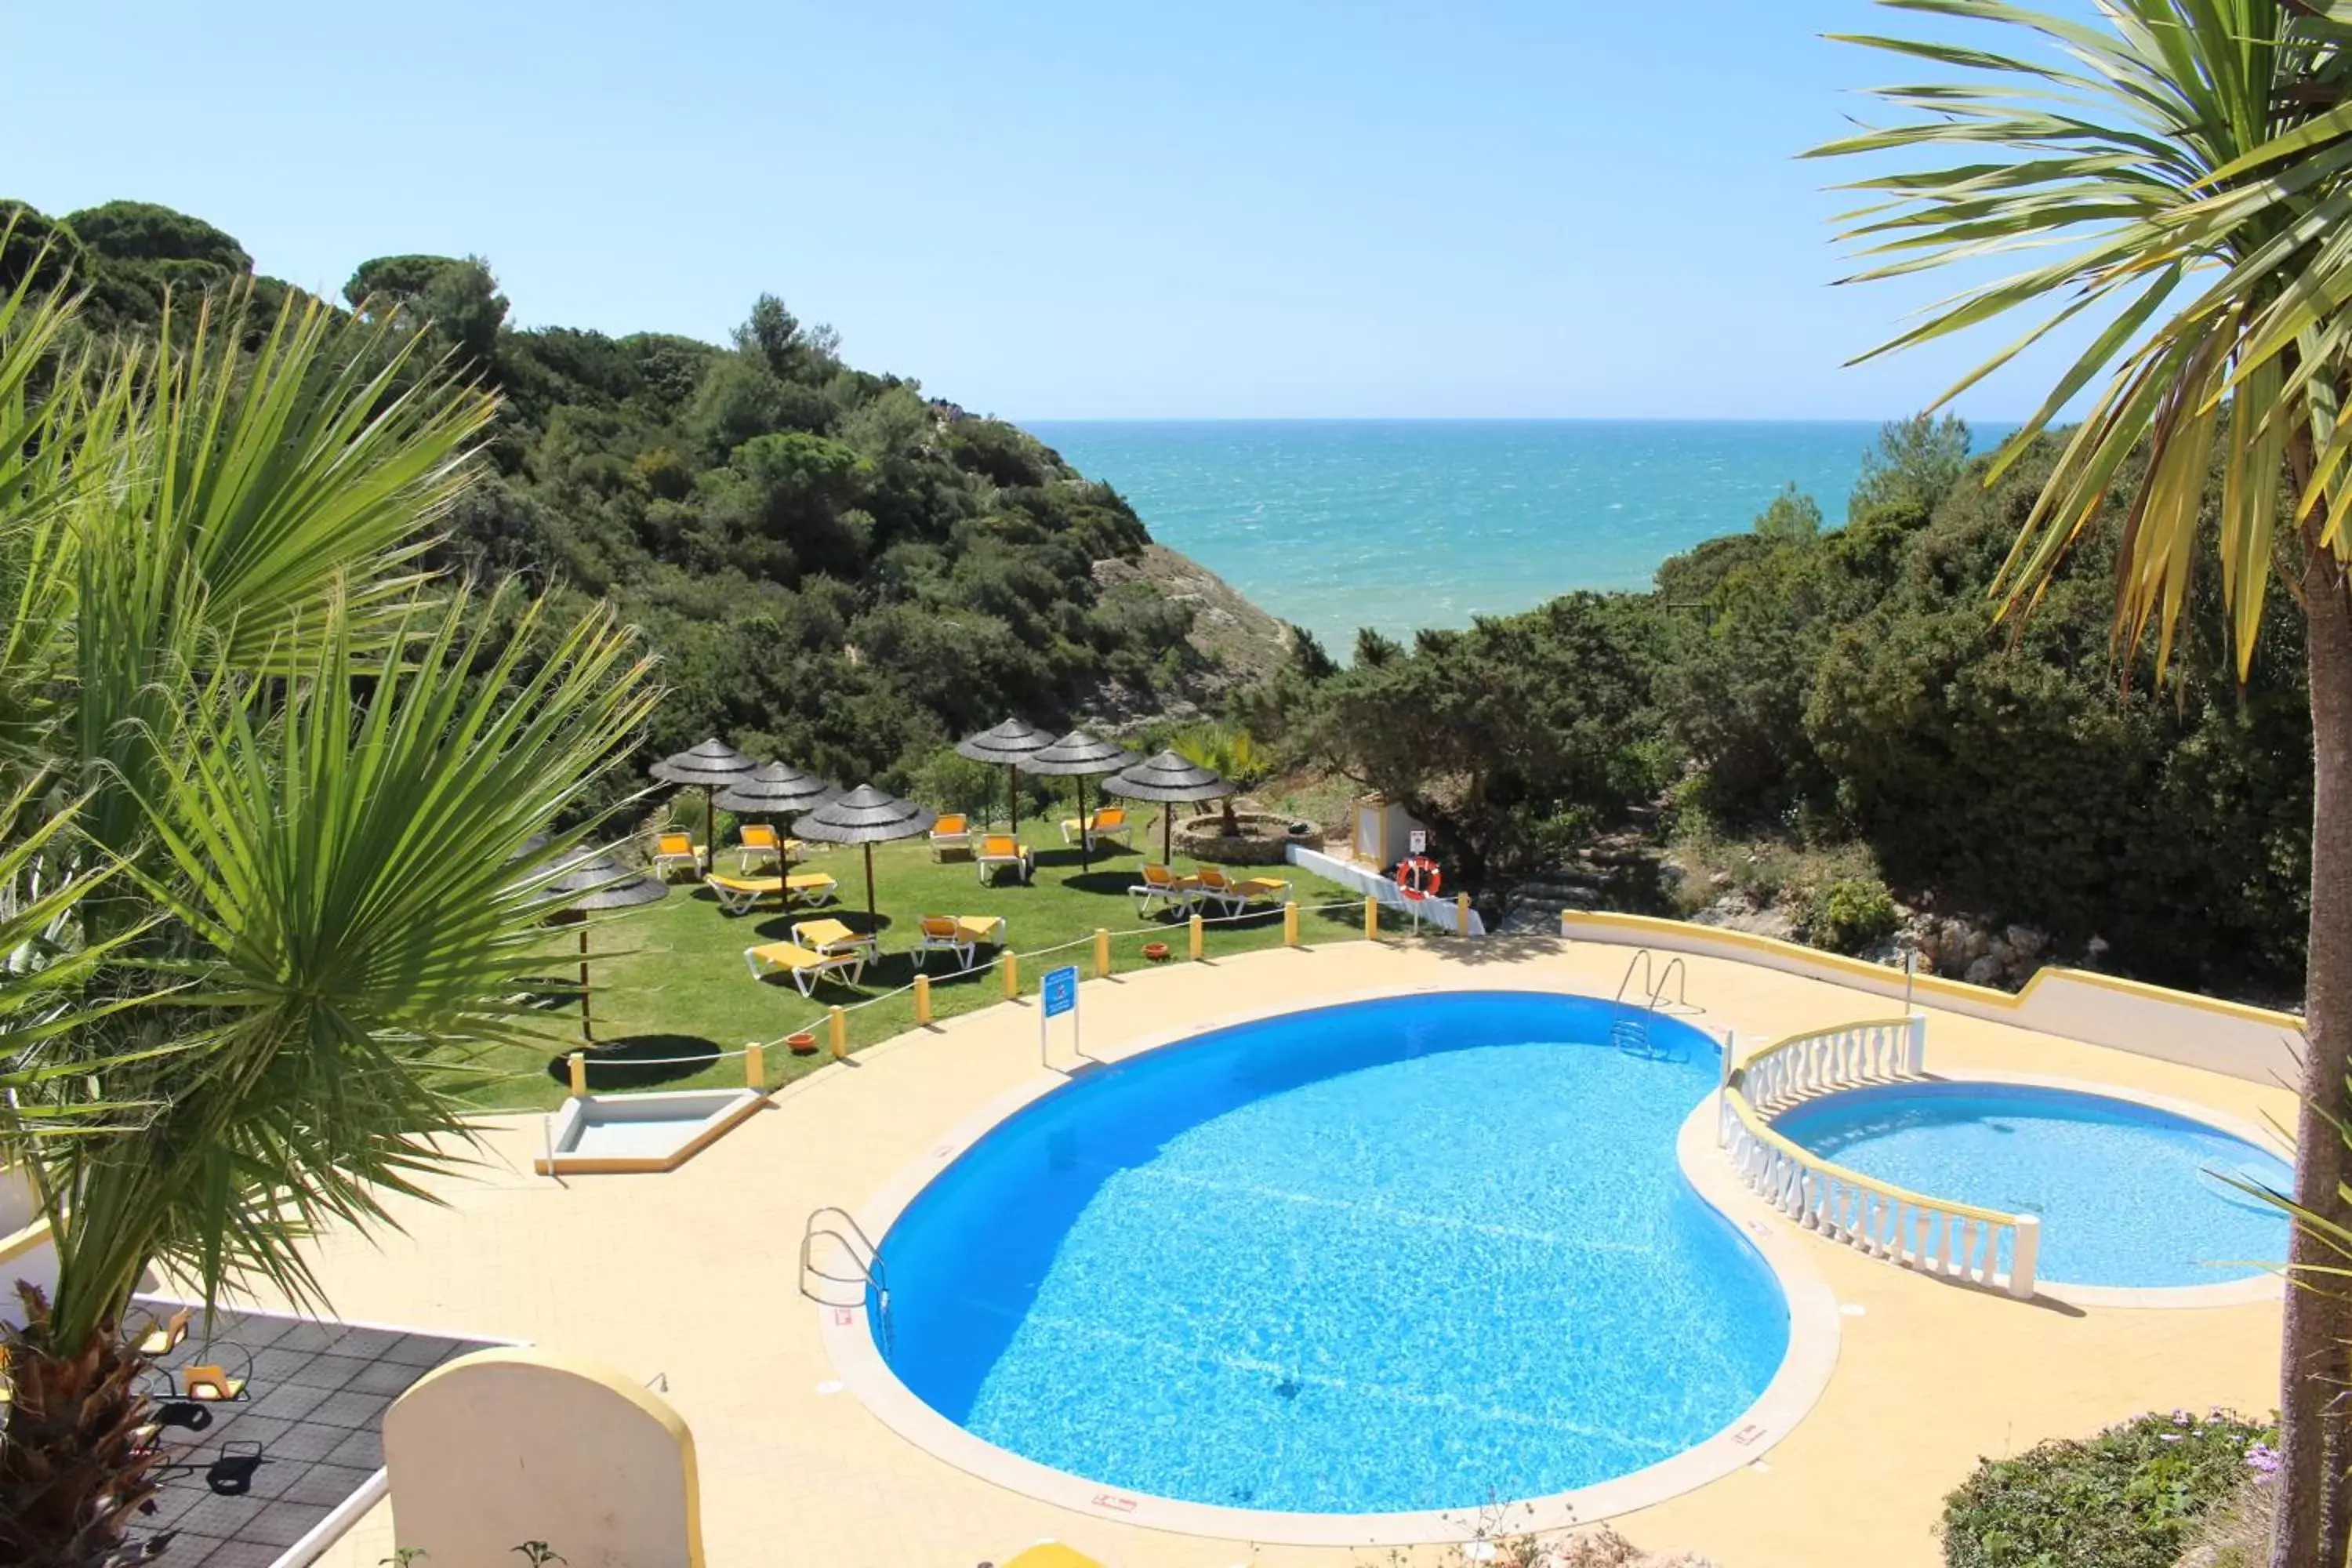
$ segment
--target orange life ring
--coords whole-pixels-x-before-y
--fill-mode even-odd
[[[1393,878],[1404,898],[1414,900],[1437,896],[1442,889],[1442,871],[1435,862],[1424,855],[1408,857],[1399,862]]]

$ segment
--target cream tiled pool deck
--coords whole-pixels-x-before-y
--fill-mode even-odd
[[[1256,1545],[1148,1529],[1037,1500],[967,1474],[897,1435],[839,1384],[813,1306],[797,1293],[797,1247],[805,1215],[823,1204],[857,1209],[975,1115],[1038,1077],[1034,998],[898,1037],[790,1085],[760,1114],[672,1173],[551,1180],[527,1173],[541,1131],[538,1116],[496,1123],[478,1171],[438,1184],[446,1206],[397,1203],[404,1235],[322,1237],[317,1269],[342,1317],[536,1342],[662,1381],[697,1442],[707,1559],[716,1568],[803,1561],[845,1568],[970,1568],[1045,1538],[1065,1540],[1117,1568],[1232,1568],[1242,1563],[1349,1565],[1385,1558],[1386,1551]],[[2157,1310],[2021,1302],[1921,1277],[1801,1232],[1743,1193],[1733,1215],[1782,1228],[1843,1306],[1834,1372],[1812,1410],[1756,1462],[1695,1490],[1610,1521],[1644,1547],[1697,1549],[1732,1568],[1934,1568],[1938,1503],[1976,1461],[2156,1408],[2227,1405],[2259,1412],[2273,1405],[2277,1300]],[[1382,990],[1489,987],[1613,993],[1629,956],[1624,946],[1534,940],[1285,949],[1087,983],[1082,1002],[1088,1054],[1106,1058],[1189,1027]],[[2294,1105],[2285,1090],[1927,1007],[1929,1070],[2056,1075],[2178,1100],[2259,1124],[2285,1123]],[[1737,1029],[1743,1052],[1787,1034],[1895,1012],[1883,997],[1725,959],[1688,957],[1689,994],[1711,1027]],[[385,1504],[320,1559],[334,1568],[373,1568],[394,1544]]]

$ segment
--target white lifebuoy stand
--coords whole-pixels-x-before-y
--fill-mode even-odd
[[[1419,888],[1406,885],[1401,881],[1398,888],[1405,901],[1416,933],[1421,921],[1420,910],[1425,895]],[[1419,861],[1426,856],[1428,835],[1426,829],[1415,826],[1407,834],[1408,849],[1406,858],[1410,861]]]

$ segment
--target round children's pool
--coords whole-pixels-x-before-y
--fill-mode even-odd
[[[1774,1129],[1812,1152],[1873,1177],[1932,1196],[2042,1217],[2038,1278],[2055,1283],[2124,1289],[2206,1285],[2253,1277],[2285,1257],[2289,1226],[2281,1209],[2239,1184],[2289,1191],[2292,1173],[2274,1154],[2200,1121],[2133,1101],[2075,1090],[1999,1082],[1951,1081],[1876,1087],[1837,1093],[1795,1106],[1773,1118]]]
[[[868,1331],[896,1377],[931,1408],[984,1440],[1038,1463],[1132,1492],[1233,1508],[1324,1513],[1432,1511],[1568,1491],[1649,1468],[1723,1431],[1766,1390],[1789,1349],[1789,1310],[1775,1277],[1737,1230],[1688,1187],[1675,1162],[1679,1124],[1718,1083],[1718,1046],[1691,1026],[1590,999],[1533,993],[1450,993],[1322,1008],[1216,1031],[1089,1071],[1002,1122],[919,1193],[882,1241],[889,1303],[868,1292]]]

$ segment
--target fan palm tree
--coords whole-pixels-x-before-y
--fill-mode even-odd
[[[1890,353],[2003,318],[2024,318],[2021,334],[1962,380],[1947,400],[2078,316],[2097,329],[2040,407],[1991,464],[1997,477],[2082,393],[2093,400],[2018,537],[1999,586],[2009,609],[2028,609],[2066,552],[2115,503],[2124,508],[2116,566],[2117,651],[2129,658],[2150,646],[2160,677],[2208,540],[2218,561],[2242,679],[2247,673],[2274,576],[2305,613],[2315,773],[2305,1063],[2294,1201],[2322,1223],[2295,1230],[2282,1357],[2283,1468],[2274,1568],[2344,1563],[2352,1521],[2352,1447],[2343,1407],[2348,1322],[2340,1295],[2319,1278],[2336,1262],[2325,1237],[2346,1221],[2347,1048],[2352,1042],[2352,596],[2347,596],[2352,434],[2343,405],[2352,385],[2352,5],[2318,0],[2096,0],[2097,22],[1990,0],[1881,0],[1893,8],[1992,24],[2009,42],[1986,48],[1877,36],[1846,39],[1906,60],[1962,70],[1962,79],[1875,89],[1896,120],[1816,150],[1815,155],[1875,156],[1879,170],[1848,186],[1876,199],[1843,226],[1869,258],[1861,279],[2009,259],[2019,270],[1966,289],[1874,353]],[[2201,514],[2206,479],[2216,458],[2225,477],[2218,518]]]
[[[556,625],[545,606],[428,579],[417,563],[468,477],[491,403],[416,353],[404,329],[292,302],[255,342],[233,298],[167,321],[153,344],[75,358],[48,330],[17,403],[7,402],[11,356],[72,310],[54,300],[0,320],[0,413],[18,409],[0,465],[0,577],[11,619],[0,634],[0,773],[55,779],[79,792],[72,818],[32,851],[83,877],[68,964],[95,1016],[29,1041],[0,1152],[30,1177],[54,1235],[58,1279],[8,1337],[15,1404],[0,1452],[0,1560],[72,1568],[108,1560],[150,1484],[135,1446],[140,1363],[124,1319],[151,1266],[214,1293],[256,1282],[315,1303],[302,1244],[322,1224],[385,1224],[384,1202],[466,1155],[468,1089],[484,1051],[539,1035],[520,979],[541,966],[549,882],[594,825],[591,791],[623,754],[652,701],[646,661],[605,610]],[[516,847],[569,820],[523,859]]]

